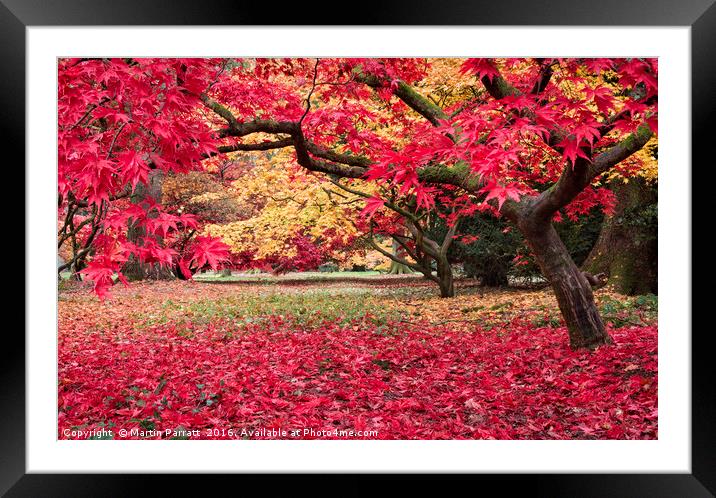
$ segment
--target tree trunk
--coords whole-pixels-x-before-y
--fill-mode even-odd
[[[389,269],[388,274],[410,274],[414,273],[412,269],[406,265],[393,260],[391,260],[391,264]],[[399,243],[393,238],[392,245],[392,251],[393,255],[403,257],[400,250],[401,248]]]
[[[147,278],[162,279],[170,279],[175,277],[170,268],[162,267],[157,264],[148,264],[140,262],[133,254],[122,268],[122,272],[128,280],[133,281],[142,280]],[[131,197],[131,201],[136,204],[143,204],[148,198],[152,198],[158,201],[161,199],[164,174],[161,170],[155,170],[149,173],[148,184],[138,183],[134,193]],[[127,235],[127,239],[132,242],[136,242],[144,236],[144,229],[133,222],[128,228]]]
[[[490,287],[504,287],[509,285],[508,278],[508,264],[503,264],[504,256],[491,255],[483,253],[479,254],[470,253],[466,252],[465,256],[462,256],[463,268],[467,277],[480,280],[480,285]],[[515,256],[510,256],[509,261]]]
[[[122,268],[122,272],[129,281],[136,281],[145,279],[147,274],[146,269],[146,265],[139,261],[139,259],[132,253]],[[143,229],[137,225],[136,221],[133,219],[127,230],[127,239],[135,244],[144,233]]]
[[[627,183],[619,182],[611,186],[618,199],[614,215],[606,218],[603,223],[598,240],[583,265],[582,269],[592,274],[603,273],[608,276],[608,283],[621,293],[629,295],[653,293],[657,293],[657,247],[655,207],[657,199],[656,188],[649,186],[642,178],[633,178]]]
[[[489,287],[504,287],[508,286],[508,282],[507,273],[500,271],[493,271],[489,272],[486,272],[481,275],[481,285]]]
[[[521,219],[520,227],[544,275],[549,281],[553,289],[568,329],[571,349],[590,348],[611,342],[595,303],[591,286],[582,272],[573,261],[566,247],[550,222],[538,222],[528,219]]]
[[[409,267],[400,263],[392,261],[390,267],[387,273],[390,274],[410,274],[415,273]]]
[[[444,259],[437,261],[437,271],[438,283],[440,290],[440,295],[442,298],[455,297],[454,282],[452,267],[445,257]]]

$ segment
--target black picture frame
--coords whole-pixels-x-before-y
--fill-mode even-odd
[[[5,149],[6,166],[25,164],[24,147],[16,145],[26,142],[25,113],[25,29],[29,26],[118,25],[285,25],[299,22],[311,25],[362,25],[455,25],[690,26],[692,49],[692,162],[706,168],[713,163],[713,140],[716,103],[716,5],[713,0],[553,0],[549,1],[511,0],[468,2],[445,0],[416,3],[406,0],[360,4],[349,14],[335,3],[324,6],[317,2],[272,7],[260,2],[241,2],[226,0],[0,0],[0,50],[3,67],[0,79],[0,127],[7,144],[16,144]],[[716,491],[716,423],[710,328],[693,329],[692,340],[692,474],[483,475],[466,477],[480,481],[480,487],[491,483],[508,490],[523,488],[534,496],[713,496]],[[130,496],[144,494],[146,475],[109,475],[25,474],[25,342],[17,327],[5,327],[0,364],[0,492],[10,496]],[[172,489],[189,490],[185,475],[161,475],[150,477],[169,495]],[[347,493],[363,495],[374,492],[375,488],[354,476],[340,486]],[[204,475],[204,482],[214,488],[237,476],[213,476],[209,482]],[[242,486],[265,483],[265,476],[241,476]],[[705,258],[707,249],[693,244],[692,258]],[[308,476],[292,476],[290,485],[300,489]],[[464,485],[464,478],[450,480],[450,487]],[[693,290],[693,301],[710,298]],[[413,476],[412,484],[422,485],[422,476]],[[692,165],[684,165],[686,175]],[[671,333],[691,333],[686,330]]]

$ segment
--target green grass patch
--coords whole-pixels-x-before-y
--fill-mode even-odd
[[[325,322],[347,325],[356,320],[367,321],[377,326],[402,318],[403,313],[382,307],[380,302],[364,290],[362,293],[337,294],[326,292],[318,292],[287,294],[241,295],[212,299],[205,299],[189,302],[176,302],[170,299],[164,302],[160,311],[147,314],[138,313],[134,318],[148,326],[160,324],[188,322],[199,325],[214,322],[227,321],[240,325],[260,323],[270,316],[282,316],[303,325],[318,325]]]

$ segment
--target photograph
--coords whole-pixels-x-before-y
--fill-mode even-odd
[[[658,134],[659,58],[638,55],[614,57],[156,57],[115,55],[111,57],[56,57],[56,275],[57,281],[57,440],[659,440],[659,373]]]
[[[7,168],[25,177],[5,183],[24,194],[25,238],[15,242],[24,258],[24,303],[24,333],[7,332],[0,386],[0,496],[136,496],[153,484],[176,496],[225,484],[238,489],[259,483],[277,493],[284,473],[291,493],[309,479],[328,477],[330,492],[351,496],[375,494],[372,475],[406,475],[420,489],[425,477],[450,475],[444,494],[496,485],[509,494],[578,497],[714,497],[714,380],[709,329],[696,319],[711,307],[694,283],[708,280],[708,244],[695,244],[692,237],[709,233],[694,200],[709,200],[708,183],[692,170],[712,164],[716,76],[716,7],[713,0],[653,0],[648,9],[638,2],[553,0],[549,5],[523,1],[409,4],[398,1],[354,10],[343,22],[329,9],[223,2],[0,0],[0,48],[6,68],[0,81]]]

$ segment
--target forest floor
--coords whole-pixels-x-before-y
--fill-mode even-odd
[[[109,437],[98,429],[109,430],[111,438],[292,439],[653,439],[657,437],[657,301],[655,296],[626,297],[602,288],[595,296],[614,343],[590,352],[569,350],[567,333],[551,290],[485,289],[468,280],[458,281],[456,298],[438,299],[436,286],[413,276],[366,275],[323,278],[320,274],[315,278],[280,278],[257,281],[157,281],[114,286],[111,299],[101,302],[82,285],[64,284],[59,294],[58,371],[59,438]]]

